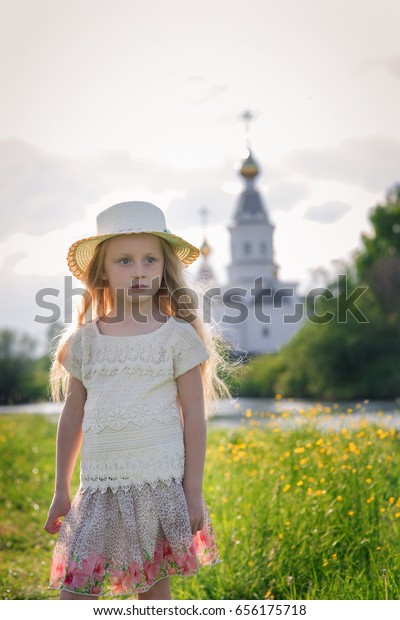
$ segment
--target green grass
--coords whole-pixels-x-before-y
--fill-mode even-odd
[[[400,435],[397,431],[364,424],[360,427],[321,433],[316,428],[311,414],[301,428],[282,430],[272,420],[267,431],[256,423],[233,430],[209,429],[204,491],[223,559],[222,565],[202,568],[195,577],[171,577],[172,593],[174,599],[385,599],[384,570],[389,600],[400,598]],[[0,599],[58,599],[58,593],[47,589],[48,572],[55,539],[43,530],[54,482],[55,422],[47,417],[15,415],[0,417]],[[78,469],[74,479],[74,491],[78,486]]]

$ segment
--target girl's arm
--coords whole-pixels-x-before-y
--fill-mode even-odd
[[[177,387],[182,410],[184,425],[185,462],[183,486],[188,507],[192,531],[193,535],[204,526],[204,516],[202,502],[202,484],[206,450],[206,425],[204,407],[203,387],[200,366],[198,365],[177,378]]]
[[[84,385],[70,374],[65,402],[59,421],[57,435],[56,474],[55,491],[52,503],[50,507],[47,520],[44,529],[52,534],[58,532],[62,524],[60,517],[65,516],[71,507],[69,487],[82,440],[82,424],[84,413],[84,406],[87,394]]]

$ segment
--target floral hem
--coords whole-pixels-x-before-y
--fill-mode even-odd
[[[199,572],[199,567],[221,563],[219,552],[212,535],[202,530],[193,536],[193,542],[189,549],[182,549],[180,553],[172,552],[168,540],[164,538],[158,545],[153,555],[146,553],[144,561],[140,563],[133,561],[124,566],[116,566],[114,562],[105,558],[98,554],[93,554],[83,559],[75,557],[69,560],[65,555],[57,554],[53,556],[51,568],[50,589],[64,590],[81,595],[96,596],[107,595],[118,596],[146,592],[156,583],[162,579],[172,575],[185,576],[193,576]]]

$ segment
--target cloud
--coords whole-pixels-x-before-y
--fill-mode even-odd
[[[305,183],[300,181],[282,180],[272,185],[266,195],[266,199],[269,207],[273,210],[282,210],[289,211],[301,201],[307,198],[311,193],[310,187]]]
[[[214,100],[229,90],[229,87],[223,84],[215,85],[210,86],[207,92],[202,95],[193,98],[189,100],[188,104],[199,104]]]
[[[334,223],[341,219],[341,218],[353,208],[347,203],[336,201],[329,201],[320,205],[311,207],[304,213],[304,218],[310,220],[325,224],[329,224]]]
[[[204,76],[200,74],[193,74],[195,75],[188,76],[187,81],[196,82],[205,81],[205,76]]]
[[[207,207],[209,214],[207,224],[213,225],[220,223],[226,224],[232,215],[234,210],[235,198],[225,192],[219,187],[208,184],[204,184],[182,196],[176,198],[172,200],[167,213],[168,224],[169,228],[175,229],[181,226],[182,221],[188,221],[187,213],[190,213],[190,219],[194,225],[201,226],[200,207]]]
[[[370,57],[363,60],[358,66],[360,73],[368,73],[372,70],[377,68],[380,69],[382,68],[386,70],[393,76],[398,79],[400,79],[400,54],[395,56],[387,57]]]
[[[368,191],[381,192],[391,186],[400,178],[400,171],[398,163],[400,159],[400,142],[392,138],[384,136],[374,136],[367,138],[353,138],[344,140],[338,145],[319,148],[309,148],[294,151],[285,157],[284,163],[290,171],[302,174],[312,179],[332,180],[353,185]]]
[[[397,56],[389,58],[384,62],[382,63],[386,68],[389,72],[397,78],[400,79],[400,55]]]
[[[107,206],[116,202],[133,199],[146,200],[157,203],[166,213],[168,227],[182,235],[191,227],[199,228],[201,224],[199,209],[204,206],[210,210],[209,224],[226,223],[232,215],[236,198],[223,191],[223,185],[236,177],[233,163],[227,161],[215,168],[196,168],[192,170],[183,170],[160,163],[134,159],[124,151],[112,151],[83,158],[61,157],[46,153],[28,143],[18,140],[0,141],[0,202],[4,225],[0,229],[0,266],[16,275],[42,274],[51,276],[66,271],[65,258],[67,249],[73,241],[94,233],[95,215]]]
[[[57,229],[64,229],[77,221],[83,220],[82,212],[89,205],[98,203],[105,197],[113,193],[124,195],[126,200],[134,195],[143,200],[145,192],[164,196],[188,195],[194,191],[192,203],[208,201],[213,188],[218,190],[223,182],[230,180],[235,176],[232,162],[226,162],[215,168],[183,170],[157,162],[134,159],[125,151],[111,151],[87,157],[74,158],[46,153],[23,140],[0,140],[0,210],[3,215],[0,231],[0,243],[18,232],[40,237]],[[178,225],[197,225],[198,219],[195,210],[185,210]],[[203,191],[204,199],[200,200],[202,192],[197,188],[208,188]]]
[[[3,214],[0,239],[4,238],[17,229],[30,234],[46,233],[64,221],[66,215],[77,216],[83,205],[93,199],[96,193],[95,187],[90,184],[71,160],[43,153],[28,143],[16,139],[0,141],[0,207]]]

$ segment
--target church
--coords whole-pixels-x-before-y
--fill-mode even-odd
[[[256,179],[261,171],[249,147],[246,156],[239,171],[244,183],[244,188],[238,199],[229,224],[231,262],[228,267],[228,282],[224,284],[216,283],[211,258],[212,250],[205,237],[201,249],[201,265],[196,279],[205,290],[212,322],[217,323],[222,335],[231,342],[237,354],[251,356],[275,352],[283,345],[288,342],[305,321],[304,299],[296,294],[297,283],[280,281],[278,274],[279,268],[274,259],[274,226],[271,222],[264,200],[256,187]]]

